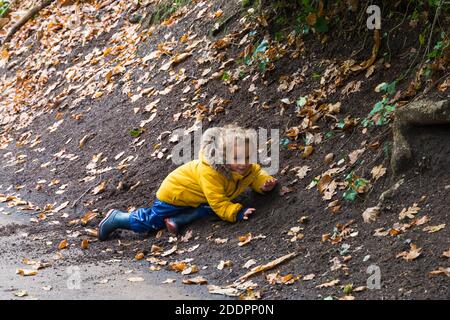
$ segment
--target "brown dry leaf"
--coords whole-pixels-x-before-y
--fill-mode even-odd
[[[223,239],[221,238],[215,238],[213,241],[217,244],[223,244],[228,242],[228,238]]]
[[[426,215],[418,219],[416,219],[411,223],[417,226],[422,225],[429,222],[430,220],[430,218]]]
[[[421,255],[422,248],[417,248],[417,246],[416,245],[411,243],[410,246],[411,251],[405,251],[401,253],[397,254],[396,258],[403,257],[404,260],[409,261],[415,260],[415,259]]]
[[[363,149],[359,149],[355,150],[348,155],[349,159],[349,164],[352,165],[357,161],[359,157],[365,150],[364,147]]]
[[[438,269],[433,271],[429,272],[429,277],[435,276],[438,275],[447,275],[445,276],[450,277],[450,267],[445,268],[443,267],[439,267]]]
[[[184,275],[188,275],[193,273],[197,273],[199,270],[198,266],[194,265],[189,267],[188,267],[181,272]]]
[[[245,293],[244,293],[239,296],[239,300],[257,300],[261,298],[261,292],[259,291],[255,291],[252,289],[247,289]]]
[[[59,243],[58,248],[60,250],[67,248],[68,244],[67,240],[63,240]]]
[[[222,288],[218,286],[214,285],[208,285],[208,289],[209,293],[214,294],[218,294],[235,297],[239,296],[240,294],[239,290],[235,289],[237,288],[228,287]]]
[[[33,276],[37,274],[38,272],[36,270],[22,269],[18,269],[17,268],[16,273],[22,276]]]
[[[300,179],[300,180],[304,178],[311,169],[309,166],[305,165],[306,166],[300,166],[302,167],[296,166],[298,167],[294,167],[289,171],[294,171],[296,176]]]
[[[363,219],[365,223],[369,223],[372,221],[376,221],[378,216],[379,216],[380,208],[376,206],[368,208],[362,213]]]
[[[206,284],[207,282],[207,280],[203,277],[199,276],[193,278],[185,279],[181,282],[184,284]]]
[[[423,228],[423,231],[430,233],[438,232],[439,231],[445,228],[446,225],[444,224],[439,224],[441,225],[431,226],[430,226]]]
[[[309,281],[315,278],[315,274],[309,274],[303,277],[304,282],[305,281]]]
[[[335,279],[335,280],[330,281],[316,286],[316,288],[326,288],[334,286],[340,283],[340,280],[339,279]]]
[[[376,166],[371,170],[372,178],[376,180],[375,181],[384,176],[386,172],[386,168],[383,167],[383,165],[378,165],[380,166]]]
[[[81,248],[84,249],[88,249],[89,244],[89,240],[85,239],[83,239],[81,243]]]
[[[450,247],[448,250],[443,252],[442,256],[448,258],[450,258]]]
[[[407,209],[403,208],[399,215],[399,219],[402,220],[406,218],[407,217],[411,219],[413,219],[415,214],[417,214],[420,209],[421,208],[417,206],[417,203],[414,203],[413,206],[412,206]]]
[[[181,272],[185,270],[188,266],[186,262],[173,262],[169,264],[169,268],[178,272]]]
[[[251,259],[247,261],[242,267],[246,269],[247,269],[256,264],[256,261],[253,259]]]
[[[163,248],[159,246],[153,244],[151,247],[151,253],[153,254],[158,253],[163,251]]]
[[[255,267],[251,269],[251,271],[244,275],[239,278],[238,281],[242,281],[241,282],[246,280],[250,277],[258,273],[268,270],[272,269],[278,265],[290,259],[294,258],[297,254],[298,253],[293,252],[276,259],[266,264]]]
[[[222,270],[227,267],[230,267],[234,264],[229,260],[225,260],[227,261],[221,260],[218,266],[217,267],[218,270]]]
[[[80,220],[83,225],[85,225],[90,221],[96,218],[98,215],[97,213],[90,211],[86,213]]]
[[[319,181],[317,185],[317,186],[319,193],[323,194],[328,187],[329,184],[331,183],[332,179],[330,175],[326,174],[327,175],[322,176]]]
[[[99,194],[105,191],[107,183],[107,181],[104,181],[102,182],[97,186],[93,189],[92,193],[95,195]]]
[[[143,252],[139,252],[141,253],[137,253],[135,256],[135,259],[138,261],[144,259],[145,255]]]
[[[281,195],[279,196],[284,196],[285,194],[290,193],[294,191],[294,189],[286,186],[282,186],[279,193]]]
[[[188,242],[192,237],[193,232],[192,230],[188,230],[185,234],[185,235],[181,237],[180,242]]]
[[[261,234],[257,236],[254,236],[250,233],[245,234],[247,235],[241,236],[239,237],[239,241],[238,246],[243,246],[249,243],[250,241],[258,239],[263,239],[267,237]]]
[[[94,229],[85,229],[85,232],[90,236],[94,237],[98,237],[98,230]]]

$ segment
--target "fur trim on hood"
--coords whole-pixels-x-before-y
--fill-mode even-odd
[[[200,159],[206,162],[215,170],[224,176],[228,179],[232,178],[231,170],[228,165],[225,164],[226,151],[225,150],[225,140],[226,128],[219,127],[215,127],[206,130],[202,137],[200,153]]]

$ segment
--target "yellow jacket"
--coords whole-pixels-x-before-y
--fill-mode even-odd
[[[179,167],[168,175],[164,180],[156,194],[157,199],[173,205],[196,207],[203,203],[208,203],[216,214],[222,219],[231,222],[236,222],[238,213],[244,207],[240,204],[231,202],[249,186],[258,193],[263,193],[261,188],[265,182],[272,177],[265,172],[258,164],[252,164],[245,174],[241,175],[235,172],[230,171],[225,175],[215,169],[200,155],[200,159],[191,161]]]

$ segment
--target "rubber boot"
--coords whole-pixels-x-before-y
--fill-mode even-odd
[[[106,240],[110,234],[114,231],[118,229],[124,229],[131,230],[129,219],[130,215],[128,212],[124,212],[117,210],[111,209],[107,214],[105,218],[100,222],[98,230],[98,240],[102,241]]]

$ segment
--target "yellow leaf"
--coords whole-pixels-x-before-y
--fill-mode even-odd
[[[137,254],[136,253],[135,259],[138,260],[138,261],[143,259],[145,255],[143,255],[145,254],[141,252]]]
[[[438,232],[439,231],[445,228],[445,224],[439,224],[441,225],[431,226],[430,226],[423,228],[423,231],[430,233]]]
[[[90,242],[86,239],[83,239],[81,243],[81,248],[84,249],[88,249],[89,243]]]
[[[67,248],[68,244],[67,240],[62,240],[58,246],[58,249],[61,250]]]
[[[90,211],[88,212],[80,219],[82,224],[85,225],[90,221],[97,217],[98,214],[94,212]]]
[[[33,276],[37,274],[38,272],[36,270],[22,269],[18,269],[17,268],[16,273],[22,276]]]
[[[107,188],[106,187],[107,182],[105,181],[101,183],[96,187],[95,187],[92,193],[95,195],[99,194],[100,193],[105,192],[103,191]]]

